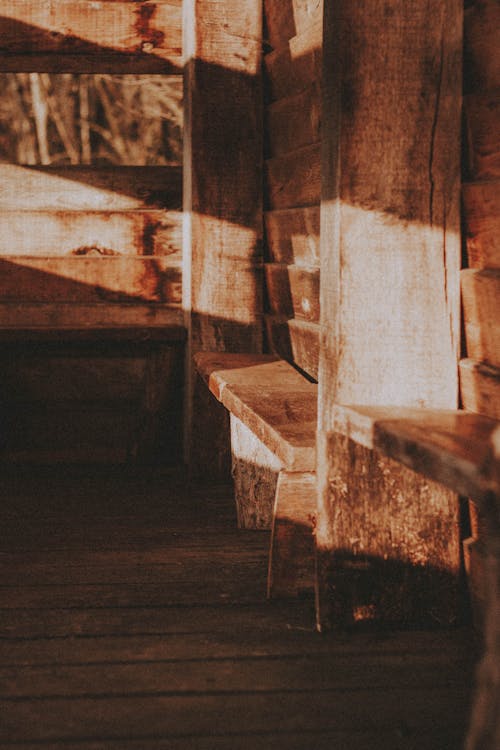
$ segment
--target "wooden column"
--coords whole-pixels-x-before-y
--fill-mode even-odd
[[[262,43],[262,9],[260,0],[184,0],[185,103],[184,166],[184,303],[189,331],[188,376],[188,440],[192,467],[195,471],[217,473],[230,464],[225,440],[229,433],[224,410],[217,411],[198,390],[190,373],[192,356],[197,351],[258,352],[262,345],[262,91],[261,65]]]
[[[325,4],[323,174],[321,220],[321,334],[318,459],[318,624],[321,629],[339,621],[370,619],[449,622],[456,618],[459,560],[458,509],[454,494],[333,433],[333,408],[336,403],[455,408],[457,403],[457,353],[459,338],[459,191],[462,0],[413,0],[409,3],[338,0]]]

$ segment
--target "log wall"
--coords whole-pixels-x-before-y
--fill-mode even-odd
[[[295,0],[284,3],[277,0],[264,0],[265,33],[268,50],[264,58],[266,82],[265,127],[265,277],[267,297],[266,333],[270,349],[293,362],[317,380],[319,351],[319,210],[321,186],[321,157],[320,153],[321,97],[322,0]]]

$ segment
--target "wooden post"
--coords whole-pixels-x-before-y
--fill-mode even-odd
[[[190,461],[194,471],[215,473],[229,466],[229,454],[219,438],[222,434],[228,437],[227,415],[215,411],[205,404],[203,411],[192,409],[197,398],[191,364],[193,354],[198,351],[260,352],[262,344],[262,82],[261,74],[262,26],[262,9],[260,0],[184,0],[185,107],[184,158],[184,304],[189,332],[187,407],[187,442],[190,446]],[[195,436],[201,436],[202,450]]]
[[[462,1],[458,0],[413,0],[409,3],[338,0],[325,4],[321,243],[321,346],[319,379],[318,500],[318,627],[325,628],[336,622],[368,619],[452,621],[456,616],[459,565],[458,506],[452,493],[333,433],[334,404],[380,405],[455,408],[457,403],[457,353],[459,337],[459,289],[460,241],[459,212]]]

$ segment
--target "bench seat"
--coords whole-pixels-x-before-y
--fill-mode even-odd
[[[239,527],[246,528],[272,528],[268,584],[268,596],[294,595],[313,588],[314,562],[314,546],[313,531],[316,509],[315,470],[316,452],[317,385],[309,381],[288,363],[272,355],[234,354],[201,352],[195,355],[195,365],[211,392],[230,411],[232,464]]]

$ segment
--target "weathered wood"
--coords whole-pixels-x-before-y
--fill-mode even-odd
[[[294,151],[284,156],[274,158],[266,161],[265,168],[267,190],[266,197],[269,208],[273,210],[315,205],[320,201],[321,178],[320,147],[318,143]]]
[[[184,201],[185,220],[184,251],[185,287],[184,306],[189,318],[189,362],[192,353],[203,350],[234,351],[260,351],[262,347],[261,317],[263,308],[262,253],[262,52],[262,5],[256,0],[188,0],[184,5],[184,54],[187,61],[185,70]],[[209,435],[224,428],[209,415],[193,414],[191,394],[193,379],[188,367],[186,409],[186,442],[189,447],[193,432]],[[214,457],[210,464],[217,465],[220,457]],[[194,464],[201,462],[193,455]]]
[[[288,98],[271,103],[265,110],[266,124],[266,150],[269,157],[280,156],[304,146],[319,142],[320,138],[320,122],[321,118],[320,105],[320,89],[319,82],[314,82],[314,84],[304,91]]]
[[[290,317],[294,315],[298,318],[311,321],[319,321],[319,269],[300,266],[267,263],[264,267],[265,271],[269,308],[274,315],[281,315]]]
[[[272,314],[280,316],[293,317],[293,305],[290,286],[290,281],[287,264],[267,263],[264,266],[268,307]]]
[[[113,335],[113,328],[118,328],[122,337],[125,328],[125,337],[133,335],[134,328],[140,332],[140,336],[147,340],[150,329],[158,328],[163,329],[161,336],[170,335],[168,329],[172,329],[176,337],[185,338],[184,317],[178,306],[170,306],[158,304],[132,303],[98,303],[90,304],[60,303],[31,303],[26,301],[22,303],[8,302],[0,302],[0,338],[4,339],[13,337],[18,340],[21,330],[33,331],[35,339],[39,333],[45,336],[58,338],[66,331],[78,335],[78,331],[91,331],[93,336],[100,328]]]
[[[183,60],[182,56],[171,55],[167,58],[158,56],[153,53],[141,52],[131,54],[113,51],[109,52],[102,48],[89,55],[65,53],[61,55],[57,53],[12,54],[0,57],[0,71],[7,73],[47,73],[58,74],[62,72],[76,74],[97,74],[130,75],[132,69],[138,75],[162,74],[161,75],[182,75]]]
[[[278,475],[282,467],[282,463],[255,435],[248,427],[231,413],[230,418],[231,434],[232,472],[235,493],[238,527],[244,529],[271,529],[274,502]]]
[[[166,208],[172,211],[182,208],[182,169],[179,165],[158,167],[101,167],[93,166],[35,167],[0,164],[0,210],[57,211],[127,211],[146,208]]]
[[[470,359],[460,360],[460,389],[462,404],[465,409],[485,415],[500,420],[500,368],[496,368],[484,363]]]
[[[44,302],[52,304],[59,302],[87,303],[96,302],[154,302],[180,306],[182,298],[182,284],[180,258],[176,263],[170,258],[102,257],[37,258],[20,256],[0,256],[0,302],[8,302]]]
[[[431,479],[447,486],[464,496],[471,496],[475,502],[485,502],[492,490],[498,491],[491,473],[492,436],[498,425],[498,421],[482,415],[450,410],[406,409],[399,407],[350,407],[336,406],[335,411],[335,423],[337,431],[369,449],[377,449],[387,456],[400,462]]]
[[[50,256],[85,255],[95,256],[130,255],[167,255],[176,254],[180,257],[182,250],[182,215],[180,211],[143,210],[111,212],[105,211],[64,210],[60,211],[0,211],[0,255]]]
[[[321,337],[318,456],[318,624],[322,628],[346,617],[371,618],[374,606],[378,617],[418,620],[425,616],[447,623],[456,618],[459,564],[456,499],[450,492],[360,446],[349,445],[347,438],[332,434],[334,404],[349,403],[456,408],[457,398],[457,353],[459,338],[460,213],[459,208],[462,3],[457,0],[385,4],[383,13],[370,2],[352,3],[342,1],[325,5],[323,132],[321,244]],[[370,587],[374,583],[365,610],[358,585]],[[387,96],[386,81],[391,80],[391,97]],[[379,603],[371,599],[378,585]],[[353,610],[352,601],[358,599],[361,609]]]
[[[293,362],[293,356],[290,337],[289,326],[289,318],[284,316],[264,315],[264,321],[266,336],[266,349],[283,359],[289,362]]]
[[[319,206],[266,212],[265,217],[267,248],[270,262],[282,263],[311,266],[319,266]]]
[[[291,319],[288,323],[293,360],[298,366],[316,380],[318,380],[319,355],[320,347],[320,326],[316,323],[295,319]]]
[[[307,381],[292,367],[285,362],[271,357],[257,358],[253,356],[201,353],[195,357],[198,369],[207,381],[211,391],[232,414],[244,423],[259,440],[291,471],[313,471],[315,464],[315,428],[317,401],[317,386]]]
[[[500,8],[496,0],[477,0],[466,10],[464,27],[465,41],[465,58],[467,65],[466,89],[475,92],[479,90],[493,90],[500,87],[500,61],[497,52],[500,46]]]
[[[306,321],[319,322],[320,313],[319,298],[319,294],[320,274],[319,269],[293,265],[288,267],[292,300],[295,317]]]
[[[500,268],[500,180],[472,183],[463,185],[464,215],[467,234],[467,253],[469,266],[473,268]]]
[[[466,117],[468,157],[468,167],[473,180],[496,178],[500,178],[500,95],[490,92],[481,94],[470,94],[464,98],[464,106]]]
[[[267,54],[264,59],[267,76],[267,92],[269,99],[273,101],[293,95],[307,88],[313,83],[321,80],[322,52],[322,23],[315,23],[300,34],[291,39],[285,47]]]
[[[301,34],[312,25],[322,22],[323,0],[287,0],[286,4],[278,0],[264,0],[264,15],[267,32],[267,41],[275,50],[283,47],[291,38]]]
[[[316,515],[316,482],[314,473],[293,473],[281,471],[279,475],[274,506],[268,577],[268,598],[296,596],[306,591],[312,591],[314,587],[314,530]]]
[[[482,270],[478,271],[466,269],[461,272],[462,298],[466,345],[468,357],[479,361],[483,361],[496,367],[500,367],[500,270]]]
[[[130,54],[150,53],[162,59],[174,59],[177,63],[182,53],[182,13],[180,0],[161,0],[153,5],[141,4],[128,0],[117,0],[101,3],[90,3],[79,0],[34,4],[27,0],[6,0],[2,5],[0,20],[0,35],[2,42],[2,57],[7,57],[11,54],[51,53],[63,56],[67,53],[84,57],[97,56],[101,53],[123,52]],[[60,62],[60,69],[64,69],[64,62]]]

